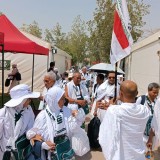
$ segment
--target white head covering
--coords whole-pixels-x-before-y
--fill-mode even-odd
[[[64,90],[63,90],[60,88],[56,86],[55,86],[51,88],[50,88],[46,94],[45,96],[45,100],[51,112],[56,113],[58,113],[60,109],[59,105],[58,104],[58,103],[60,99],[63,95],[64,94]]]
[[[12,88],[10,91],[11,101],[10,99],[7,103],[3,104],[8,107],[13,107],[17,106],[22,103],[25,99],[32,98],[37,98],[41,95],[40,94],[39,92],[31,92],[30,87],[28,85],[24,84],[19,84],[21,85],[18,85]]]

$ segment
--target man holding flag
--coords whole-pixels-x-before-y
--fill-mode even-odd
[[[109,106],[106,112],[103,120],[100,127],[99,138],[99,142],[102,148],[102,150],[106,160],[145,160],[145,145],[143,141],[143,133],[145,128],[143,125],[147,122],[149,115],[149,110],[142,105],[138,105],[134,102],[138,92],[137,85],[132,81],[126,80],[121,83],[120,88],[119,96],[122,103],[121,105],[115,105]],[[128,28],[130,23],[129,18],[127,7],[126,0],[116,0],[116,9],[114,18],[114,25],[112,37],[111,52],[110,58],[112,64],[114,64],[123,58],[130,54],[131,46],[132,42],[132,38]]]

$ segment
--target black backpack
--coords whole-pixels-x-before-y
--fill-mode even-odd
[[[88,130],[87,134],[89,139],[90,147],[94,149],[96,149],[100,147],[99,140],[98,142],[99,133],[100,121],[98,117],[96,115],[90,122],[88,125]]]
[[[15,76],[16,80],[19,81],[21,80],[21,75],[18,71]]]

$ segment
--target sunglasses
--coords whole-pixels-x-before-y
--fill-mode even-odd
[[[115,79],[115,77],[108,77],[108,79]]]

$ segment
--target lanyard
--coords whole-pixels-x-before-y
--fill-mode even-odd
[[[152,103],[148,97],[147,95],[146,97],[147,103],[151,110],[152,115],[154,112],[153,108],[155,104],[155,101],[153,102],[154,104],[153,106]]]

